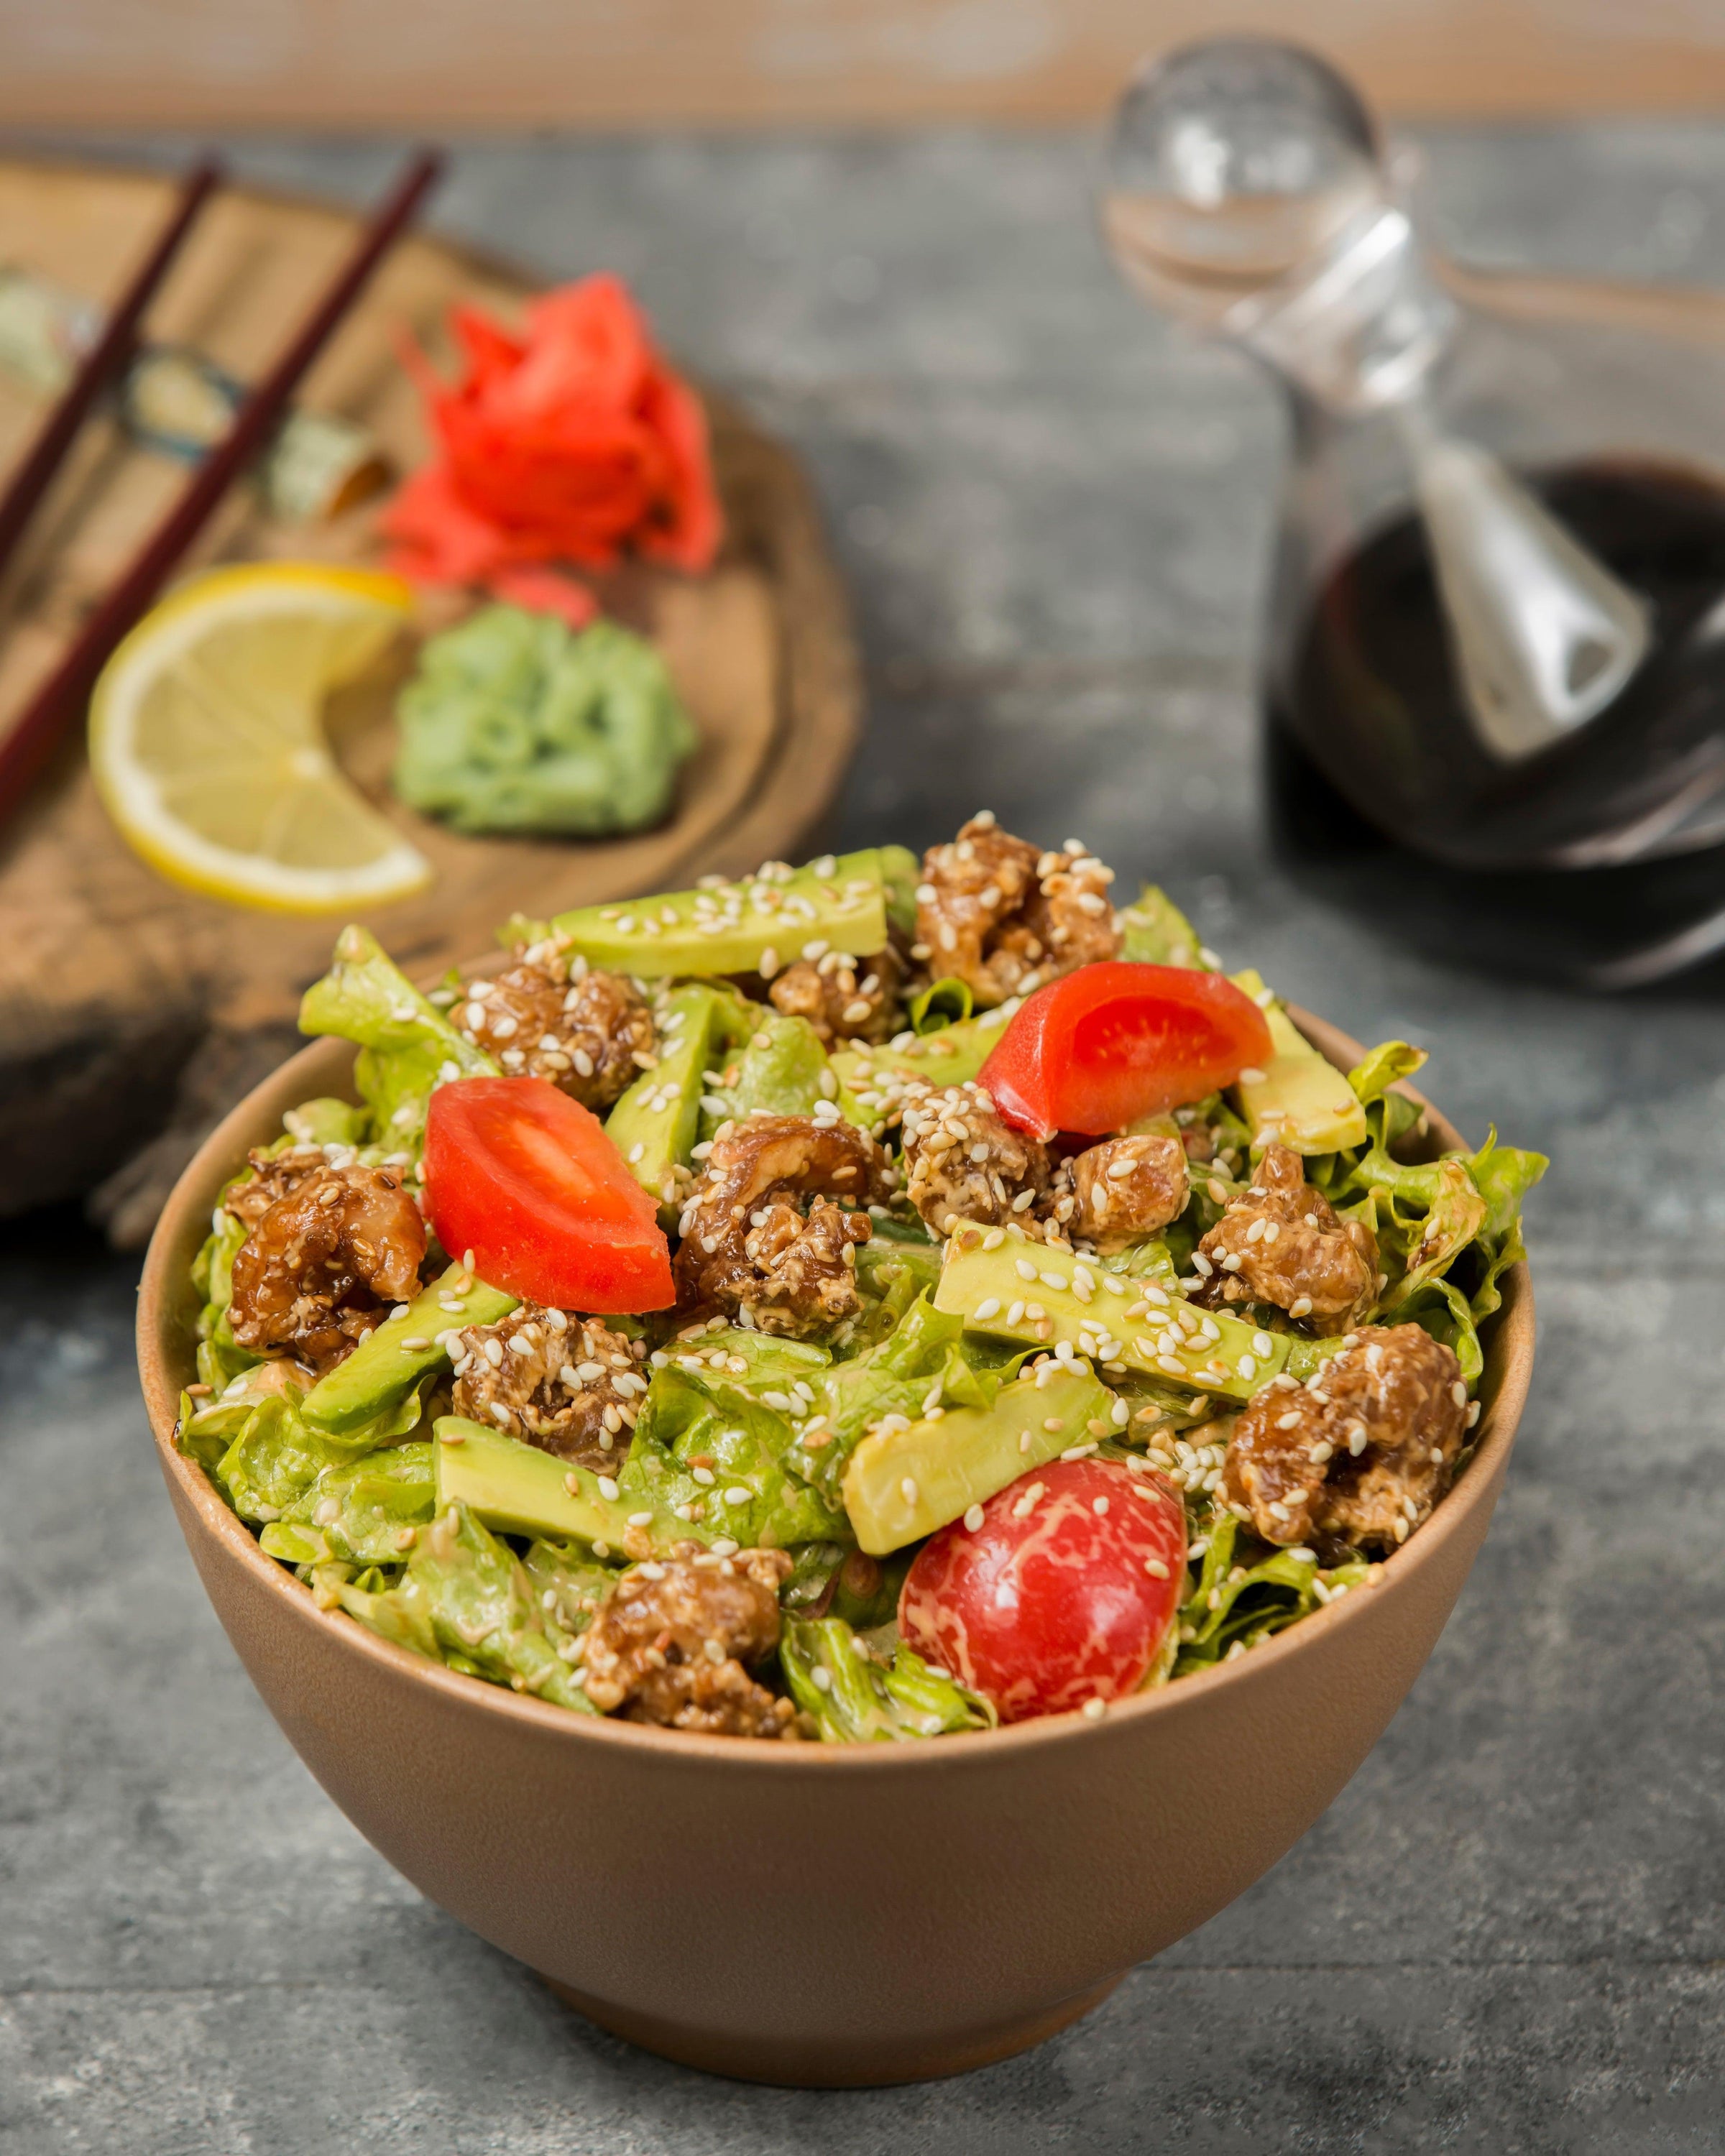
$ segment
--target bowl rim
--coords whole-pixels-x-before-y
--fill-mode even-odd
[[[663,1758],[763,1772],[916,1773],[992,1762],[1044,1744],[1106,1740],[1111,1732],[1156,1717],[1198,1710],[1221,1686],[1275,1679],[1286,1659],[1348,1625],[1359,1623],[1434,1558],[1481,1504],[1490,1508],[1528,1394],[1534,1358],[1535,1317],[1529,1268],[1522,1259],[1503,1275],[1504,1300],[1488,1334],[1485,1376],[1496,1375],[1474,1453],[1464,1472],[1416,1535],[1376,1565],[1361,1588],[1320,1608],[1239,1657],[1110,1704],[1102,1717],[1076,1712],[948,1736],[937,1743],[762,1743],[578,1713],[448,1668],[382,1638],[344,1614],[318,1609],[309,1587],[261,1549],[257,1537],[228,1506],[203,1469],[175,1444],[180,1387],[168,1374],[169,1336],[185,1296],[177,1273],[192,1221],[207,1219],[218,1191],[243,1159],[266,1101],[307,1099],[348,1044],[328,1038],[309,1044],[250,1090],[209,1134],[177,1179],[151,1240],[138,1290],[137,1348],[141,1387],[163,1472],[225,1555],[247,1569],[291,1623],[342,1621],[335,1635],[353,1653],[444,1695],[451,1705],[511,1718],[568,1743],[619,1744]],[[1289,1017],[1337,1069],[1352,1068],[1365,1051],[1349,1034],[1291,1004]],[[1416,1089],[1403,1082],[1395,1088],[1428,1112],[1431,1133],[1447,1147],[1465,1146],[1453,1124]],[[288,1075],[303,1070],[312,1084],[290,1092]]]

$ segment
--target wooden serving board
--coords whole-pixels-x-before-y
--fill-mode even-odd
[[[172,1180],[205,1129],[295,1042],[292,1019],[301,989],[322,970],[341,918],[285,916],[236,908],[177,890],[148,870],[116,836],[95,798],[79,740],[67,748],[0,843],[0,1213],[87,1194],[118,1242],[141,1244]],[[347,693],[331,714],[331,735],[347,770],[436,865],[430,891],[362,916],[408,969],[423,978],[488,948],[497,925],[517,908],[540,914],[743,870],[809,846],[832,803],[857,737],[860,679],[844,596],[799,465],[725,398],[707,396],[728,534],[721,562],[700,580],[633,567],[608,582],[606,605],[660,647],[703,737],[663,828],[614,843],[464,839],[412,814],[388,794],[396,674]],[[351,243],[357,220],[340,210],[235,189],[210,208],[151,318],[149,335],[194,345],[244,380],[258,376]],[[183,468],[90,428],[0,598],[0,713],[15,711],[183,480]],[[364,421],[403,471],[426,454],[418,399],[394,353],[403,330],[442,357],[448,305],[468,298],[513,317],[533,288],[506,269],[421,238],[395,252],[305,386],[304,403]],[[0,264],[21,263],[96,300],[118,290],[162,218],[172,182],[120,171],[0,161]],[[324,525],[273,525],[244,490],[228,501],[188,569],[214,561],[266,557],[363,560],[372,554],[373,503]],[[42,399],[0,379],[0,465],[10,465],[41,423]],[[454,617],[428,602],[424,627]]]

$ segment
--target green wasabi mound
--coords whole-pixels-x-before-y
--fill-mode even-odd
[[[696,745],[697,736],[659,654],[648,642],[615,624],[600,620],[576,633],[556,618],[500,603],[485,608],[424,645],[417,673],[398,701],[401,743],[393,778],[397,793],[410,806],[463,832],[600,836],[645,829],[662,819],[670,806],[678,770]]]

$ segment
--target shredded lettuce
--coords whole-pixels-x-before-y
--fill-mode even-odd
[[[331,1590],[347,1613],[384,1638],[448,1665],[580,1712],[594,1712],[567,1656],[574,1636],[543,1604],[543,1592],[506,1542],[486,1528],[465,1506],[453,1505],[417,1535],[398,1584],[371,1592],[356,1583],[330,1579]]]
[[[1234,1562],[1241,1527],[1232,1515],[1218,1509],[1211,1525],[1197,1584],[1178,1613],[1178,1651],[1173,1674],[1176,1678],[1224,1660],[1237,1642],[1250,1647],[1363,1579],[1369,1567],[1361,1561],[1322,1571],[1314,1559],[1278,1550],[1246,1567]]]
[[[877,1660],[849,1624],[838,1618],[814,1620],[790,1617],[783,1625],[779,1660],[798,1709],[814,1717],[824,1742],[905,1741],[994,1726],[997,1717],[990,1705],[943,1673],[937,1673],[901,1641],[886,1663]]]
[[[417,1158],[422,1145],[427,1103],[436,1084],[447,1078],[499,1075],[499,1066],[486,1053],[465,1040],[449,1022],[399,971],[367,929],[350,925],[337,941],[331,970],[305,993],[299,1016],[300,1030],[312,1035],[335,1035],[357,1044],[354,1082],[375,1118],[379,1142]]]

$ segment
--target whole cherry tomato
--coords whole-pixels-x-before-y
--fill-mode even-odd
[[[1209,1094],[1271,1059],[1271,1039],[1265,1015],[1250,997],[1220,973],[1127,962],[1090,964],[1035,991],[1014,1015],[982,1069],[979,1081],[1009,1124],[1043,1139],[1061,1131],[1097,1136]]]
[[[424,1168],[429,1217],[445,1249],[457,1258],[471,1250],[477,1274],[489,1284],[550,1306],[593,1313],[636,1313],[666,1307],[675,1301],[667,1240],[658,1225],[654,1200],[635,1179],[596,1117],[546,1080],[526,1076],[455,1081],[438,1087],[429,1097]]]
[[[1153,1666],[1183,1594],[1186,1538],[1183,1504],[1168,1476],[1094,1459],[1055,1462],[1024,1476],[988,1501],[976,1529],[956,1522],[933,1535],[915,1558],[901,1592],[898,1616],[901,1634],[916,1650],[992,1702],[1004,1723],[1079,1709],[1092,1699],[1111,1700],[1136,1691]]]

